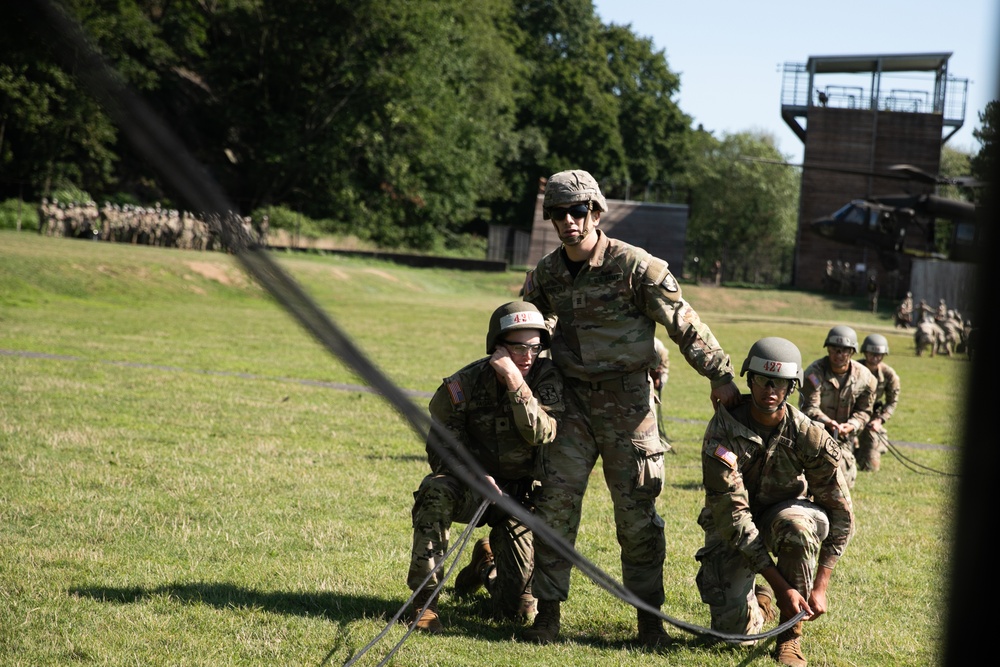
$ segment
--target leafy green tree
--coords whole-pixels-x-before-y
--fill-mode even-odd
[[[745,132],[724,136],[720,141],[706,131],[697,131],[691,137],[691,156],[687,171],[687,182],[691,191],[691,207],[687,239],[689,254],[697,255],[705,267],[721,260],[725,278],[756,283],[783,283],[789,279],[797,222],[799,178],[796,171],[787,167],[755,161],[751,158],[778,161],[787,159],[775,147],[774,138],[766,133]]]
[[[601,38],[613,76],[612,92],[619,102],[618,121],[624,152],[627,183],[607,184],[606,194],[624,197],[626,188],[630,199],[647,199],[651,192],[662,191],[672,183],[680,167],[684,163],[691,118],[682,112],[673,100],[680,87],[679,77],[669,69],[663,50],[654,52],[651,39],[638,37],[629,26],[612,25],[603,29]]]
[[[981,144],[979,152],[971,158],[970,163],[972,174],[978,179],[985,182],[993,182],[1000,174],[997,170],[1000,165],[1000,100],[989,101],[984,110],[978,114],[981,127],[973,131],[973,135]]]

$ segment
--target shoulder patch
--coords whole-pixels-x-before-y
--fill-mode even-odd
[[[522,287],[521,294],[522,296],[530,294],[534,290],[534,286],[533,279],[534,270],[528,270],[526,274],[524,283]]]
[[[461,385],[457,379],[451,379],[445,382],[453,405],[458,405],[463,403],[467,400]]]
[[[539,386],[536,391],[540,402],[544,405],[552,405],[559,402],[559,394],[555,387],[551,384],[544,384]]]
[[[679,288],[677,283],[675,279],[669,271],[660,284],[669,292],[677,292]]]
[[[737,465],[737,456],[731,451],[721,444],[718,444],[715,448],[712,453],[713,456],[724,463],[732,469],[736,469]]]
[[[815,389],[818,389],[822,383],[821,379],[820,379],[816,373],[810,373],[807,377],[808,379]]]

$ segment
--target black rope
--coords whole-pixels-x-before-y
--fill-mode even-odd
[[[912,472],[923,475],[938,474],[936,475],[959,477],[959,473],[951,473],[935,469],[924,465],[904,455],[896,445],[886,440],[888,450],[898,459],[903,466]]]
[[[515,501],[497,492],[484,481],[486,474],[480,463],[463,448],[444,427],[436,423],[370,361],[354,343],[269,256],[266,250],[245,235],[234,207],[205,169],[197,162],[182,143],[148,106],[128,89],[119,73],[109,66],[92,45],[82,29],[56,0],[36,0],[35,7],[41,11],[40,21],[58,35],[52,45],[67,71],[74,72],[99,101],[133,145],[174,189],[191,210],[202,211],[217,224],[224,243],[253,278],[332,354],[339,358],[392,404],[415,430],[454,471],[465,467],[469,473],[460,476],[467,486],[508,514],[516,518],[596,584],[624,602],[692,634],[710,636],[725,642],[735,643],[765,639],[784,632],[805,616],[804,611],[770,631],[754,635],[724,633],[676,619],[643,601],[581,554],[561,536]],[[428,438],[432,432],[438,437]]]
[[[490,501],[484,501],[470,520],[458,540],[435,565],[417,588],[394,615],[380,633],[352,657],[344,663],[342,667],[348,667],[354,664],[387,634],[392,627],[398,622],[407,608],[413,603],[419,592],[423,590],[436,572],[440,571],[447,560],[457,551],[450,567],[432,593],[429,599],[433,600],[437,597],[457,564],[473,532],[490,505]],[[414,631],[421,615],[418,609],[415,618],[404,635],[378,665],[384,665]],[[326,664],[338,647],[333,647],[321,664]]]

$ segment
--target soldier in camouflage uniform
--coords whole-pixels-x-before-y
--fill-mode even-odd
[[[547,255],[525,276],[524,299],[535,304],[550,322],[552,338],[551,356],[566,377],[567,413],[560,425],[559,446],[543,450],[542,492],[536,500],[537,515],[571,544],[575,543],[590,473],[600,456],[613,504],[625,586],[646,604],[658,608],[663,603],[664,525],[654,506],[663,484],[665,448],[658,435],[653,387],[648,370],[657,362],[653,339],[659,322],[690,364],[711,382],[713,404],[735,401],[739,396],[730,359],[691,306],[681,296],[681,291],[665,262],[644,250],[606,236],[596,227],[608,205],[594,178],[584,170],[558,172],[547,181],[543,201],[543,218],[551,219],[563,245]],[[560,626],[560,602],[568,598],[571,564],[540,539],[536,544],[536,565],[533,591],[540,603],[533,627],[524,635],[531,641],[546,643],[556,640]],[[639,643],[648,647],[662,646],[670,641],[657,614],[638,610]]]
[[[701,566],[695,579],[702,599],[710,608],[712,629],[732,634],[757,634],[775,617],[774,604],[779,608],[781,624],[805,609],[810,622],[827,611],[827,589],[835,563],[843,553],[853,532],[853,511],[849,488],[840,463],[843,453],[837,442],[818,424],[786,402],[803,378],[799,348],[784,338],[768,337],[755,342],[742,366],[750,393],[733,409],[719,408],[707,427],[703,443],[702,462],[705,505],[697,520],[705,532],[705,543],[695,556]],[[801,645],[803,622],[778,635],[773,657],[783,666],[806,667]],[[759,573],[767,583],[754,583]]]
[[[809,417],[823,424],[840,444],[844,454],[841,460],[848,484],[852,489],[857,476],[855,452],[858,434],[864,429],[871,419],[877,380],[863,364],[852,360],[852,355],[858,350],[857,335],[849,326],[839,325],[830,329],[824,344],[828,355],[815,361],[805,370],[805,378],[799,400],[799,409]]]
[[[537,356],[551,341],[542,314],[531,304],[517,301],[500,306],[491,317],[486,348],[490,356],[471,363],[444,380],[430,401],[430,415],[443,427],[486,469],[488,484],[526,505],[530,505],[539,446],[553,442],[564,409],[562,377],[551,360]],[[529,617],[535,608],[530,586],[533,562],[532,535],[519,520],[493,508],[485,517],[491,527],[489,538],[478,541],[471,562],[456,578],[457,593],[469,595],[484,585],[490,593],[495,615],[502,618]],[[420,484],[412,511],[413,543],[407,585],[415,591],[447,552],[451,522],[469,522],[484,499],[461,480],[472,472],[450,467],[428,442],[427,453],[432,471]],[[411,621],[417,618],[417,629],[434,633],[443,630],[433,592],[441,578],[438,571],[416,597]]]
[[[875,404],[875,378],[865,366],[851,358],[858,349],[858,336],[852,328],[841,324],[830,329],[823,344],[828,355],[811,363],[805,371],[805,378],[799,398],[799,410],[824,425],[839,443],[844,452],[841,462],[848,485],[852,488],[859,475],[855,451],[858,447],[858,435],[871,419],[872,408]]]
[[[859,470],[877,472],[880,468],[881,454],[888,450],[888,440],[885,424],[891,417],[897,407],[901,384],[899,376],[894,369],[883,362],[884,356],[889,354],[888,341],[883,335],[871,334],[862,343],[861,351],[865,356],[864,364],[876,379],[875,402],[873,406],[872,417],[865,428],[859,433],[858,440],[857,463]]]

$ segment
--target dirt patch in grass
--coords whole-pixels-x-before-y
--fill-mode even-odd
[[[205,278],[215,281],[227,286],[242,286],[246,284],[246,277],[228,267],[209,262],[200,262],[190,261],[185,263],[189,269]]]

